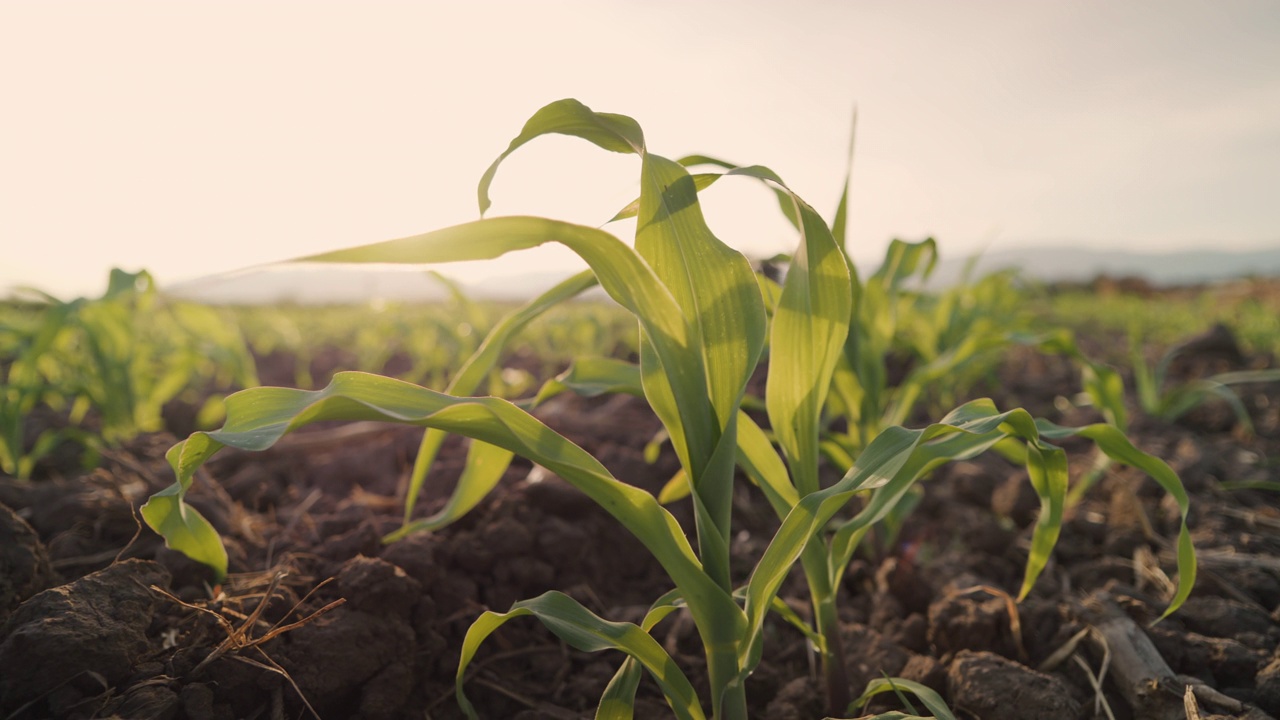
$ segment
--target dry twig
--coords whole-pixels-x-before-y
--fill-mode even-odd
[[[225,655],[235,660],[279,674],[287,680],[297,693],[306,707],[318,720],[319,716],[288,673],[265,653],[260,646],[280,635],[310,623],[322,615],[345,603],[345,598],[339,598],[297,621],[283,625],[288,617],[292,615],[319,589],[330,582],[332,578],[319,583],[291,608],[279,621],[258,637],[252,636],[252,630],[260,622],[262,614],[275,596],[280,582],[288,573],[279,570],[273,576],[267,589],[256,607],[247,617],[243,616],[239,627],[234,626],[223,613],[183,601],[162,588],[152,585],[151,590],[184,607],[213,617],[226,634],[226,638],[189,673],[193,676],[197,675],[213,661]],[[265,663],[238,654],[247,649],[254,649],[265,659]]]

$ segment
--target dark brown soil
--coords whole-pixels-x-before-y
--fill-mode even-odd
[[[0,718],[300,718],[311,708],[322,718],[460,718],[453,691],[459,649],[468,626],[479,614],[552,589],[564,590],[607,619],[638,621],[649,603],[671,587],[657,564],[603,512],[562,482],[518,459],[495,494],[449,529],[384,546],[379,538],[400,525],[401,497],[421,433],[394,426],[304,431],[263,454],[223,451],[199,478],[190,500],[226,538],[233,574],[222,588],[209,588],[207,573],[137,526],[135,508],[172,479],[163,455],[175,438],[153,435],[106,454],[101,468],[81,477],[56,471],[27,484],[0,478]],[[1023,472],[993,455],[947,466],[925,484],[925,498],[894,544],[873,543],[853,563],[842,591],[844,641],[854,696],[875,677],[902,676],[937,689],[961,718],[1106,718],[1101,702],[1119,719],[1182,712],[1185,682],[1201,683],[1201,718],[1280,716],[1280,508],[1272,491],[1222,489],[1222,481],[1280,480],[1280,394],[1275,387],[1244,388],[1258,435],[1248,439],[1232,431],[1229,411],[1206,406],[1174,426],[1139,417],[1132,433],[1137,445],[1171,462],[1192,495],[1191,527],[1202,562],[1196,591],[1181,612],[1142,632],[1181,680],[1136,709],[1110,671],[1099,702],[1084,668],[1097,675],[1105,658],[1087,632],[1074,658],[1044,665],[1097,617],[1090,608],[1103,601],[1144,627],[1165,607],[1178,514],[1153,481],[1124,468],[1113,470],[1069,516],[1049,569],[1012,618],[1006,595],[1017,591],[1038,506]],[[511,622],[488,641],[471,669],[467,692],[485,718],[588,718],[621,658],[570,650],[532,620]],[[537,412],[542,419],[599,458],[617,477],[655,493],[678,467],[668,452],[650,466],[641,451],[661,425],[640,401],[627,398],[580,399],[564,397]],[[824,696],[802,637],[782,623],[769,626],[764,662],[747,686],[755,717],[822,718]],[[1062,403],[1079,390],[1076,374],[1064,360],[1014,353],[1000,374],[1010,384],[986,390],[1004,407],[1021,405],[1061,423],[1084,423],[1097,417]],[[778,523],[745,481],[737,499],[736,569],[744,578]],[[688,620],[675,614],[655,634],[698,684],[700,644]],[[439,509],[461,467],[465,446],[455,439],[446,444],[418,515]],[[649,680],[641,684],[637,718],[671,716]],[[783,597],[804,613],[804,582],[794,576]],[[326,607],[325,613],[259,644],[275,624],[297,621]],[[1073,477],[1092,460],[1088,446],[1072,445]],[[672,508],[682,522],[691,515],[686,502]],[[256,624],[245,622],[266,601]],[[278,576],[274,597],[263,597]]]

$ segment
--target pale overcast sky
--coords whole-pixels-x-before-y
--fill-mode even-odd
[[[484,169],[538,106],[572,96],[596,109],[633,115],[644,127],[651,151],[670,157],[699,152],[770,166],[826,215],[835,207],[853,105],[860,113],[850,233],[856,257],[875,257],[892,237],[937,236],[943,253],[1062,242],[1153,251],[1199,247],[1256,248],[1280,244],[1280,3],[1273,0],[1005,2],[904,1],[678,2],[183,2],[0,0],[0,285],[33,284],[63,295],[99,292],[111,266],[150,268],[163,283],[431,229],[476,218],[475,184]],[[635,195],[638,162],[570,139],[550,139],[523,148],[498,175],[491,214],[536,213],[597,225]],[[794,242],[767,194],[745,180],[716,187],[704,197],[712,227],[727,242],[754,253],[776,253]],[[566,256],[555,252],[519,257],[496,272],[556,267]]]

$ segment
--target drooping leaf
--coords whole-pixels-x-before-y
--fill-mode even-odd
[[[460,705],[469,718],[478,718],[477,714],[464,693],[465,671],[483,640],[507,621],[524,616],[533,616],[564,641],[579,651],[594,652],[611,649],[622,651],[644,668],[657,681],[675,715],[683,720],[701,720],[705,717],[692,686],[673,660],[646,631],[635,624],[604,621],[567,595],[552,591],[531,600],[518,602],[506,613],[486,612],[471,625],[464,640],[456,680],[456,695]],[[607,697],[612,703],[626,705],[626,687],[620,687]],[[616,704],[605,717],[627,717]]]
[[[904,691],[915,695],[936,720],[956,720],[945,702],[937,692],[927,686],[917,682],[900,678],[875,678],[870,681],[861,696],[853,702],[853,706],[862,707],[875,696],[886,693],[894,693],[900,695]]]
[[[547,134],[561,134],[579,137],[611,152],[640,154],[644,152],[644,137],[639,125],[631,118],[620,115],[594,112],[577,100],[565,99],[545,105],[527,121],[520,134],[510,142],[509,146],[486,170],[478,186],[479,209],[482,215],[490,207],[489,188],[501,162],[519,147],[540,136]]]
[[[466,361],[451,381],[446,390],[449,394],[463,396],[475,394],[491,370],[498,364],[502,352],[510,340],[532,321],[553,307],[597,285],[595,275],[590,271],[584,271],[564,280],[503,318],[490,332],[477,350]],[[477,488],[486,484],[491,488],[505,471],[505,465],[499,467],[496,454],[481,449],[471,452],[464,472],[482,473],[482,479],[475,483],[459,484],[445,509],[445,514],[434,516],[433,522],[417,526],[423,529],[442,527],[472,508],[481,497],[455,502],[456,496],[464,487]],[[409,481],[404,508],[404,523],[408,524],[425,480],[447,434],[438,430],[429,429],[424,433]],[[472,456],[488,458],[483,469],[472,467]],[[403,530],[395,533],[393,537],[401,537],[405,534]]]

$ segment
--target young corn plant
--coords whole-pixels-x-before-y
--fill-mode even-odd
[[[1195,408],[1214,400],[1224,401],[1233,413],[1240,428],[1251,436],[1255,430],[1246,407],[1233,387],[1237,385],[1280,381],[1280,369],[1233,371],[1176,383],[1170,382],[1169,371],[1173,361],[1187,349],[1183,344],[1175,345],[1165,352],[1153,367],[1142,355],[1142,342],[1136,327],[1130,329],[1129,338],[1134,380],[1134,394],[1143,413],[1167,422],[1173,422]]]
[[[144,505],[143,517],[169,544],[225,574],[226,554],[212,527],[182,500],[199,466],[222,447],[263,450],[294,429],[323,420],[383,420],[425,427],[424,455],[430,455],[433,433],[449,432],[472,438],[473,477],[465,474],[445,511],[455,516],[473,506],[495,483],[491,470],[518,454],[552,471],[594,500],[647,547],[672,580],[673,590],[655,602],[641,624],[609,622],[563,593],[553,592],[477,618],[464,639],[457,676],[457,699],[468,716],[477,716],[464,688],[465,670],[487,636],[511,618],[533,616],[569,644],[584,651],[619,650],[627,656],[600,701],[597,718],[630,718],[638,682],[648,672],[678,718],[747,718],[745,682],[763,658],[765,617],[775,609],[802,625],[776,596],[794,562],[804,565],[815,610],[815,628],[805,630],[823,654],[834,712],[844,712],[848,695],[835,612],[836,588],[859,540],[927,471],[952,458],[971,456],[998,443],[1017,443],[1045,509],[1035,531],[1022,595],[1045,565],[1058,533],[1067,481],[1065,454],[1049,441],[1074,435],[1091,438],[1110,454],[1151,474],[1187,509],[1178,477],[1161,461],[1139,452],[1113,427],[1059,428],[1016,410],[1001,413],[988,401],[969,402],[925,429],[890,426],[868,441],[841,481],[823,489],[818,482],[819,439],[824,407],[857,310],[861,286],[829,226],[771,172],[761,167],[732,168],[726,173],[764,180],[786,195],[801,236],[770,322],[761,287],[747,259],[715,236],[703,220],[697,193],[715,179],[690,175],[681,164],[649,152],[639,125],[629,117],[592,111],[577,101],[564,99],[539,110],[482,177],[479,190],[481,212],[489,207],[489,187],[503,159],[529,141],[550,132],[578,137],[607,150],[639,156],[641,192],[633,208],[638,220],[634,248],[600,229],[536,217],[495,217],[410,237],[304,258],[309,261],[422,263],[485,259],[555,241],[581,255],[593,274],[572,278],[501,322],[485,343],[504,344],[503,328],[513,329],[545,308],[596,283],[637,319],[640,365],[611,361],[579,364],[560,385],[592,380],[596,390],[642,393],[662,422],[683,468],[694,512],[693,540],[656,498],[614,477],[590,455],[512,403],[492,397],[460,397],[476,387],[487,363],[478,352],[445,394],[372,374],[340,373],[321,391],[258,387],[227,398],[227,425],[215,432],[194,434],[168,452],[178,481]],[[729,568],[733,482],[737,465],[759,484],[782,524],[747,578],[735,577]],[[649,632],[676,608],[688,609],[703,645],[710,708],[704,706],[688,677]],[[765,405],[780,452],[741,408],[746,386],[768,341],[771,351]],[[1194,556],[1184,522],[1178,541],[1179,587],[1169,612],[1183,602],[1194,580]],[[855,518],[829,529],[832,518],[857,494],[869,496]],[[421,526],[406,521],[404,533],[449,520],[440,516]]]

